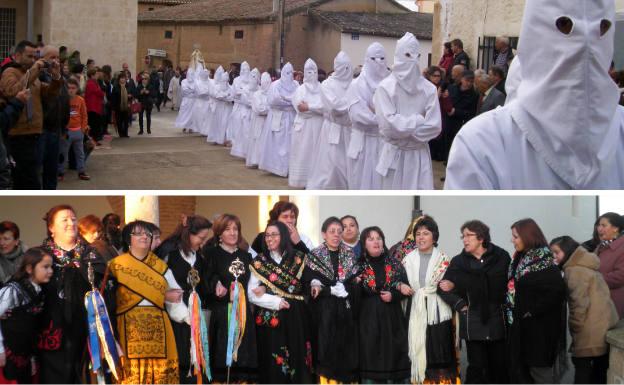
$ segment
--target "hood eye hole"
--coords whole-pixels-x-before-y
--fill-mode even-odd
[[[405,54],[406,57],[411,58],[412,57],[411,52],[410,54],[409,52]]]
[[[557,19],[556,24],[557,29],[562,33],[566,35],[570,35],[574,26],[574,25],[573,21],[568,17],[564,16]]]
[[[604,19],[601,21],[600,28],[600,36],[604,36],[610,29],[612,25],[611,21]]]

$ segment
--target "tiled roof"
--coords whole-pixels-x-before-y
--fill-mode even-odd
[[[207,23],[214,22],[249,21],[268,20],[273,14],[273,0],[204,0],[190,4],[185,4],[174,7],[170,7],[139,13],[138,22],[152,22],[185,23],[202,22]],[[331,0],[286,0],[286,13],[291,14],[300,11],[309,7],[315,6]]]
[[[312,14],[326,22],[333,25],[344,33],[357,33],[369,35],[392,37],[401,37],[407,32],[412,32],[418,39],[428,40],[432,40],[433,18],[432,14],[412,12],[399,14],[377,13],[335,12],[329,12],[313,11]]]

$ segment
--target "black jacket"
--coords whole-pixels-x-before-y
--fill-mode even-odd
[[[68,93],[66,84],[63,83],[59,90],[58,96],[49,98],[42,98],[43,124],[43,129],[46,131],[56,133],[60,135],[66,133],[70,117],[70,98]],[[42,72],[40,76],[40,81],[46,83],[50,83],[52,80],[51,76],[45,72]]]
[[[565,305],[566,285],[562,277],[560,269],[556,266],[552,266],[547,269],[527,274],[515,282],[515,304],[513,310],[513,322],[509,334],[510,342],[519,356],[521,362],[528,366],[535,367],[549,367],[553,365],[558,352],[558,346],[562,331],[566,331],[562,309]]]
[[[459,65],[463,65],[466,69],[470,69],[470,59],[468,55],[465,51],[462,51],[462,52],[458,54],[454,57],[453,66]]]
[[[137,88],[137,96],[138,100],[142,105],[143,109],[152,109],[154,102],[158,96],[158,89],[156,88],[150,83],[145,87],[141,82]],[[145,95],[143,92],[146,88],[149,93]]]
[[[121,98],[120,85],[116,84],[113,89],[113,90],[111,94],[111,109],[116,112],[120,112]],[[132,100],[134,96],[129,86],[127,85],[126,84],[126,88],[128,95],[128,113],[130,110],[130,105]]]
[[[475,90],[471,89],[464,91],[456,84],[451,84],[448,88],[449,94],[455,111],[453,115],[448,117],[447,122],[447,126],[450,132],[457,133],[465,124],[476,116],[479,97]]]
[[[0,103],[0,190],[10,189],[11,185],[11,173],[8,160],[8,150],[5,145],[9,129],[15,124],[19,118],[24,107],[23,103],[17,99],[14,98],[5,103]]]
[[[460,337],[469,341],[488,341],[501,340],[505,338],[505,321],[503,308],[507,289],[507,273],[511,258],[507,252],[494,244],[490,244],[480,261],[464,251],[452,259],[444,278],[454,283],[455,287],[451,292],[445,292],[438,288],[438,293],[444,301],[460,314]],[[465,305],[469,309],[465,312],[460,312]]]

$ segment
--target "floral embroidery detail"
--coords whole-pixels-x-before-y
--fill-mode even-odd
[[[78,238],[77,243],[74,249],[69,251],[64,250],[54,242],[52,238],[48,238],[43,242],[43,247],[51,251],[55,258],[54,264],[58,267],[63,268],[67,266],[80,267],[82,260],[81,256],[85,254],[87,246],[81,238]],[[96,259],[95,255],[92,250],[85,259]]]
[[[548,268],[554,265],[554,256],[548,247],[542,247],[544,248],[531,249],[523,255],[518,258],[522,258],[518,263],[514,273],[513,263],[509,266],[505,309],[508,323],[512,324],[514,320],[513,311],[515,304],[515,296],[516,292],[515,287],[515,282],[521,279],[526,275],[532,272],[537,272]]]
[[[274,292],[278,290],[295,295],[301,293],[303,289],[299,276],[302,271],[303,259],[297,256],[291,260],[284,260],[281,265],[278,265],[271,259],[261,254],[256,257],[253,263],[256,275],[260,278],[270,291]],[[298,257],[301,263],[296,263]]]
[[[287,376],[293,378],[296,372],[296,370],[290,367],[289,362],[289,353],[287,348],[288,347],[284,346],[280,348],[281,354],[272,353],[272,357],[274,358],[276,364],[281,367],[282,373]]]
[[[325,243],[310,251],[310,254],[306,260],[306,266],[312,270],[320,274],[332,282],[335,278],[335,274],[329,250]],[[352,249],[344,243],[340,244],[338,259],[338,280],[341,281],[349,280],[353,276],[357,275],[357,259]]]
[[[417,249],[417,246],[415,240],[411,240],[407,239],[402,242],[396,249],[393,255],[393,257],[399,260],[399,261],[403,261],[406,256],[416,249]]]
[[[280,323],[277,311],[268,310],[266,309],[258,308],[257,315],[255,321],[257,326],[267,326],[273,328],[277,328]]]
[[[398,289],[400,284],[400,270],[402,267],[399,261],[392,257],[386,256],[384,259],[384,264],[385,280],[381,290]],[[377,291],[377,284],[374,270],[367,260],[363,265],[364,269],[360,277],[365,285],[374,291]]]

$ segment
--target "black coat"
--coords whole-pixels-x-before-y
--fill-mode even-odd
[[[144,109],[152,109],[154,102],[158,97],[158,88],[155,88],[150,82],[146,87],[142,83],[137,86],[137,97],[143,108]],[[147,90],[148,93],[144,93],[143,90]]]
[[[445,292],[438,288],[438,293],[445,302],[460,314],[460,337],[469,341],[486,341],[503,340],[505,336],[505,321],[503,309],[507,288],[507,273],[511,258],[507,252],[494,244],[490,244],[480,263],[471,255],[464,251],[452,259],[444,278],[454,283],[455,287],[451,292]],[[465,305],[469,309],[465,312],[460,311]]]
[[[470,59],[468,55],[465,51],[462,51],[454,57],[453,64],[453,66],[459,65],[463,65],[466,69],[470,69]]]
[[[553,365],[558,352],[558,345],[561,335],[565,330],[562,308],[566,293],[566,285],[562,277],[560,269],[555,265],[544,270],[528,273],[515,282],[515,305],[513,311],[513,323],[509,333],[510,344],[514,346],[521,362],[528,366],[541,367],[548,367]]]
[[[120,85],[116,84],[113,89],[112,93],[111,94],[111,106],[112,110],[116,112],[120,112],[121,98]],[[128,95],[128,113],[130,110],[130,105],[132,100],[134,96],[131,91],[130,87],[126,84],[126,88]]]
[[[474,89],[471,89],[464,91],[456,84],[451,84],[448,89],[455,111],[453,115],[448,117],[447,122],[447,126],[450,132],[457,133],[463,126],[465,124],[476,116],[479,96]]]
[[[66,84],[64,81],[57,96],[46,98],[42,98],[43,124],[43,129],[46,131],[61,134],[66,133],[68,124],[70,119],[70,99]],[[53,82],[51,77],[47,72],[42,72],[40,76],[40,81],[46,83]]]

